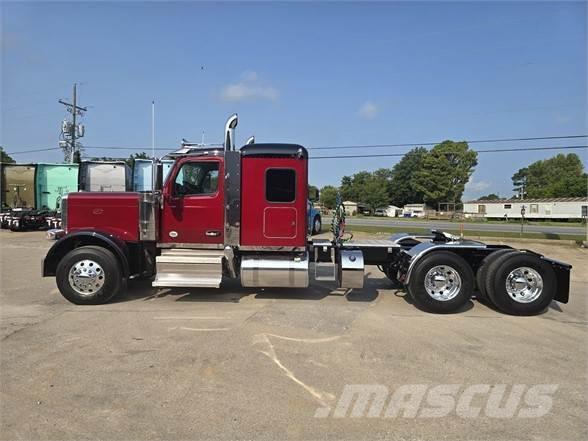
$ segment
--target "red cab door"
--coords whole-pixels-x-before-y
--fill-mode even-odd
[[[163,207],[161,221],[161,243],[176,244],[193,244],[222,245],[224,241],[224,207],[223,180],[224,172],[222,158],[185,158],[180,160],[174,168],[166,183],[163,194]]]

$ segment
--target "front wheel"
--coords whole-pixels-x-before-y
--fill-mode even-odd
[[[438,313],[450,313],[460,309],[470,300],[474,286],[474,277],[472,269],[462,257],[450,252],[439,251],[428,255],[413,268],[408,286],[408,290],[416,306],[427,311]]]
[[[102,247],[94,246],[84,246],[75,249],[66,254],[58,264],[56,274],[56,280],[59,291],[66,299],[75,304],[81,305],[106,303],[118,293],[123,285],[123,280],[117,259],[112,252]]]

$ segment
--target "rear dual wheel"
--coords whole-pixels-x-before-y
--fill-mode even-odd
[[[408,291],[416,306],[426,311],[438,313],[450,313],[459,310],[470,300],[474,286],[474,274],[469,264],[460,256],[451,252],[439,251],[425,257],[413,268],[408,287]]]
[[[501,249],[494,252],[484,258],[481,264],[476,273],[477,296],[479,300],[486,302],[490,302],[487,292],[486,285],[486,281],[488,273],[489,267],[499,258],[507,254],[511,253],[515,253],[518,251],[513,249],[509,248],[507,249]]]
[[[557,281],[552,266],[538,256],[524,252],[515,251],[497,256],[488,266],[484,282],[484,289],[488,298],[496,308],[508,314],[519,315],[534,315],[540,313],[546,309],[553,299],[557,288]]]

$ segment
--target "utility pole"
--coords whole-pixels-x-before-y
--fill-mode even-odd
[[[69,143],[69,151],[66,152],[70,154],[69,162],[73,164],[76,151],[76,138],[84,137],[84,126],[76,124],[77,116],[82,116],[87,110],[87,108],[78,106],[77,103],[77,83],[74,83],[73,88],[73,104],[64,101],[60,99],[58,102],[66,106],[67,111],[72,114],[72,122],[65,121],[62,125],[62,131],[65,138],[63,146],[67,146]]]

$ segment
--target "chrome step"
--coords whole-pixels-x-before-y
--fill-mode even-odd
[[[223,251],[204,249],[167,249],[162,251],[162,255],[156,257],[156,263],[157,271],[155,280],[151,283],[153,287],[198,287],[219,288],[222,280],[222,265]]]

